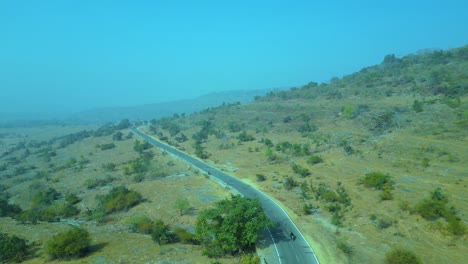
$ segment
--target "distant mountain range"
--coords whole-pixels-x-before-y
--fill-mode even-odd
[[[165,102],[135,106],[125,107],[109,107],[92,109],[80,112],[64,117],[46,117],[37,115],[35,116],[28,114],[4,114],[0,113],[0,126],[4,127],[17,126],[44,125],[45,124],[82,124],[114,122],[124,119],[130,119],[131,121],[150,120],[184,113],[188,114],[205,109],[209,107],[219,106],[223,103],[235,103],[233,102],[247,103],[253,101],[255,97],[264,95],[271,91],[281,90],[281,87],[276,89],[240,90],[217,92],[208,94],[192,99],[181,100],[169,102]]]

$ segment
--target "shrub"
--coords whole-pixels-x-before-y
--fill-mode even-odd
[[[113,138],[114,141],[121,141],[123,138],[123,133],[120,131],[116,131],[118,132],[114,133]]]
[[[241,132],[237,137],[238,140],[242,142],[246,142],[255,140],[255,137],[251,135],[247,134],[247,132],[245,131]]]
[[[324,162],[323,161],[322,157],[318,155],[313,155],[308,158],[307,163],[311,164],[312,165],[320,163]]]
[[[297,186],[298,186],[298,184],[292,177],[288,176],[288,178],[287,176],[283,185],[286,190],[290,190]]]
[[[383,200],[392,200],[393,198],[393,194],[391,192],[392,188],[391,185],[390,185],[386,183],[386,184],[383,185],[382,193],[380,194],[380,198]]]
[[[381,173],[382,172],[373,172],[366,174],[364,178],[360,180],[360,183],[364,184],[366,187],[373,188],[380,190],[383,190],[384,186],[385,185],[392,186],[394,182],[393,181],[390,175]]]
[[[412,252],[408,250],[399,248],[396,248],[387,253],[385,257],[385,262],[388,264],[420,264],[422,263],[420,259]]]
[[[302,177],[305,177],[310,175],[310,173],[309,169],[308,169],[297,164],[293,164],[292,167],[293,172],[298,174]]]
[[[125,186],[117,186],[112,189],[107,195],[98,197],[101,203],[102,207],[106,213],[111,213],[117,211],[127,210],[141,202],[142,198],[141,194],[135,191],[128,190]]]
[[[174,208],[178,210],[179,211],[181,216],[187,213],[191,210],[191,206],[190,203],[187,198],[181,199],[182,198],[178,199],[177,199],[174,204]]]
[[[266,180],[266,176],[262,174],[256,174],[256,178],[258,182],[261,182]]]
[[[139,216],[132,217],[129,221],[131,231],[140,233],[145,234],[151,234],[153,226],[153,221],[148,217],[144,215],[137,215]]]
[[[446,215],[447,212],[446,203],[440,201],[429,199],[424,199],[424,200],[416,205],[416,211],[424,218],[428,220],[435,220]]]
[[[138,173],[133,176],[133,181],[139,183],[137,182],[141,182],[145,179],[145,175],[141,173]]]
[[[81,228],[73,227],[72,229],[58,234],[54,236],[46,243],[45,248],[46,252],[51,259],[68,259],[73,258],[80,257],[84,256],[87,252],[89,248],[91,240],[89,233],[87,230]]]
[[[79,201],[80,203],[80,199],[77,195],[73,194],[68,194],[65,196],[65,200],[68,204],[72,204],[73,205],[78,203]]]
[[[12,204],[9,204],[7,199],[0,197],[0,217],[4,217],[9,216],[11,217],[21,213],[22,211],[20,207],[16,205]]]
[[[107,171],[114,171],[116,167],[117,166],[113,163],[105,163],[107,164],[102,164],[102,168]]]
[[[48,206],[52,204],[54,200],[58,199],[60,197],[60,193],[58,193],[55,189],[51,188],[48,189],[44,191],[42,190],[37,190],[33,193],[31,201],[31,208],[36,209],[42,208]]]
[[[342,215],[337,211],[336,210],[333,214],[331,222],[332,224],[338,227],[342,227],[343,225],[342,219]]]
[[[43,211],[40,217],[40,220],[49,221],[58,221],[61,217],[65,217],[65,218],[74,216],[78,214],[79,210],[72,204],[68,203],[64,201],[58,201],[53,203],[53,204]]]
[[[115,144],[113,143],[107,143],[105,144],[101,144],[100,147],[101,150],[106,150],[110,149],[115,148]]]
[[[129,162],[129,164],[125,167],[124,168],[124,172],[127,176],[128,175],[135,173],[144,173],[148,171],[150,163],[150,160],[148,159],[139,158]]]
[[[378,220],[377,227],[380,229],[385,229],[393,225],[394,221],[392,219],[386,218],[381,218]]]
[[[260,257],[258,255],[242,254],[239,261],[240,264],[260,264],[262,263]]]
[[[416,99],[413,103],[412,108],[416,113],[419,113],[423,111],[423,103],[417,100]]]
[[[354,250],[353,248],[348,241],[344,238],[337,240],[337,248],[341,250],[345,255],[350,256],[353,254]]]
[[[99,178],[95,178],[89,179],[85,181],[85,185],[87,189],[93,189],[97,187],[104,186],[110,183],[115,180],[115,178],[109,175],[105,175],[105,176]]]
[[[181,243],[186,243],[186,244],[190,243],[191,244],[195,244],[196,242],[195,235],[191,233],[183,228],[179,227],[172,228],[175,235]]]
[[[466,227],[463,221],[456,218],[457,217],[452,216],[448,221],[448,225],[447,228],[449,232],[453,235],[457,236],[461,236],[465,235],[466,231]]]
[[[159,219],[154,222],[151,235],[152,239],[160,245],[165,243],[172,242],[174,239],[174,235],[170,231],[169,227],[160,219]]]
[[[456,214],[447,207],[448,200],[446,196],[442,191],[441,188],[437,188],[431,193],[431,197],[429,199],[427,198],[424,199],[415,206],[415,211],[419,213],[422,217],[428,220],[435,220],[440,217],[444,217],[449,220],[450,216]]]
[[[10,236],[4,233],[0,233],[0,263],[22,262],[27,257],[28,253],[28,247],[25,240],[20,238],[16,236]]]

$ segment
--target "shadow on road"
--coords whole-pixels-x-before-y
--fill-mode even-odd
[[[291,238],[287,235],[288,231],[289,230],[284,230],[282,229],[280,224],[276,223],[275,225],[264,229],[260,234],[258,246],[260,249],[264,249],[269,247],[273,245],[275,243],[286,242],[290,242]],[[273,239],[275,241],[272,241],[272,237]]]

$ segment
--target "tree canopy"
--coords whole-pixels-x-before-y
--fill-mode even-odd
[[[204,254],[213,257],[218,257],[228,253],[233,253],[237,251],[241,252],[245,250],[251,249],[258,238],[258,232],[266,227],[266,225],[271,225],[271,221],[266,216],[258,199],[252,199],[243,197],[237,195],[227,199],[223,200],[216,203],[214,208],[207,209],[201,212],[196,223],[196,234],[198,239],[205,248]]]

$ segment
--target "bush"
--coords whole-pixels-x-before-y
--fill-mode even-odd
[[[435,220],[446,215],[447,212],[446,203],[441,201],[429,199],[424,199],[424,200],[417,204],[416,207],[416,212],[417,212],[424,218],[428,220]]]
[[[388,184],[384,184],[383,186],[382,193],[380,195],[381,200],[392,200],[393,198],[393,194],[391,193],[392,187],[392,186]]]
[[[45,209],[40,216],[40,220],[49,221],[49,222],[53,221],[57,221],[62,217],[66,218],[74,216],[78,214],[79,213],[79,209],[77,209],[75,205],[72,204],[65,201],[59,201],[55,202],[50,206]]]
[[[133,217],[127,222],[129,222],[131,231],[140,233],[145,234],[151,234],[152,232],[153,225],[153,221],[148,217],[144,215],[139,215],[134,217]]]
[[[423,111],[423,103],[417,100],[416,99],[413,103],[412,108],[416,113],[419,113]]]
[[[293,172],[298,174],[302,177],[305,177],[310,175],[310,173],[309,169],[308,169],[297,164],[293,164],[292,167]]]
[[[189,201],[187,198],[181,199],[183,198],[180,198],[176,200],[174,204],[174,208],[178,210],[179,211],[181,216],[188,213],[191,209],[191,206]]]
[[[148,159],[139,158],[137,159],[132,161],[125,167],[124,168],[124,174],[129,175],[135,173],[145,173],[148,171],[150,163],[150,160]]]
[[[365,185],[366,187],[373,188],[380,190],[383,190],[385,185],[392,186],[394,183],[390,175],[381,173],[382,172],[373,172],[366,174],[364,178],[360,180],[360,183]]]
[[[111,213],[117,211],[127,210],[132,207],[140,203],[142,199],[141,194],[135,191],[128,190],[125,186],[117,186],[112,189],[107,195],[98,197],[100,201],[102,207],[106,213]]]
[[[242,254],[240,258],[239,264],[260,264],[262,263],[260,257],[258,255]]]
[[[141,173],[138,173],[133,176],[133,181],[139,183],[137,182],[141,182],[145,179],[145,175]]]
[[[19,262],[25,260],[28,254],[28,247],[25,240],[15,236],[10,236],[4,233],[0,233],[0,263],[4,263]]]
[[[447,228],[449,232],[453,235],[458,236],[464,236],[466,232],[466,227],[463,221],[453,216],[448,220],[448,224]]]
[[[51,259],[68,259],[73,258],[80,257],[84,256],[87,252],[89,248],[91,240],[89,233],[87,230],[81,228],[73,227],[72,229],[58,234],[52,237],[52,239],[47,242],[45,246],[46,253],[48,254]]]
[[[431,197],[424,199],[416,205],[415,210],[417,212],[424,218],[428,220],[435,220],[440,217],[444,217],[448,220],[450,220],[450,217],[455,215],[454,210],[447,208],[448,199],[444,193],[442,192],[441,188],[437,188],[431,193]]]
[[[196,242],[195,235],[191,233],[183,228],[178,227],[172,228],[175,235],[181,243],[190,244],[196,244]]]
[[[266,176],[262,174],[256,174],[256,178],[258,182],[261,182],[266,180]]]
[[[73,194],[68,194],[66,195],[65,196],[65,201],[69,204],[73,205],[79,203],[81,200],[77,195]]]
[[[283,185],[286,190],[290,190],[297,186],[298,186],[298,184],[292,177],[288,176],[288,178],[287,176]]]
[[[174,241],[174,236],[172,232],[171,234],[169,227],[160,219],[159,219],[155,221],[153,225],[151,237],[152,237],[153,241],[157,242],[159,245]]]
[[[307,163],[311,164],[312,165],[320,163],[324,162],[323,161],[322,157],[318,155],[313,155],[308,158]]]
[[[101,144],[100,147],[101,150],[106,150],[110,149],[115,148],[115,144],[113,143],[107,143],[105,144]]]
[[[116,165],[113,163],[105,163],[107,164],[102,164],[102,168],[107,171],[114,171],[116,169]]]
[[[386,254],[385,260],[387,264],[420,264],[422,263],[420,259],[412,252],[405,249],[398,248],[392,250]]]
[[[354,250],[353,248],[348,241],[344,238],[337,240],[337,248],[341,250],[345,255],[350,256],[353,254]]]
[[[11,204],[8,203],[8,200],[1,197],[0,198],[0,217],[5,217],[7,216],[12,217],[22,212],[21,208],[17,205]]]
[[[247,132],[245,131],[241,132],[237,137],[238,140],[242,142],[246,142],[255,140],[255,137],[251,135],[247,134]]]
[[[87,189],[93,189],[97,187],[104,186],[110,183],[116,179],[114,177],[109,175],[105,175],[105,176],[98,178],[92,178],[85,181],[85,185]]]

